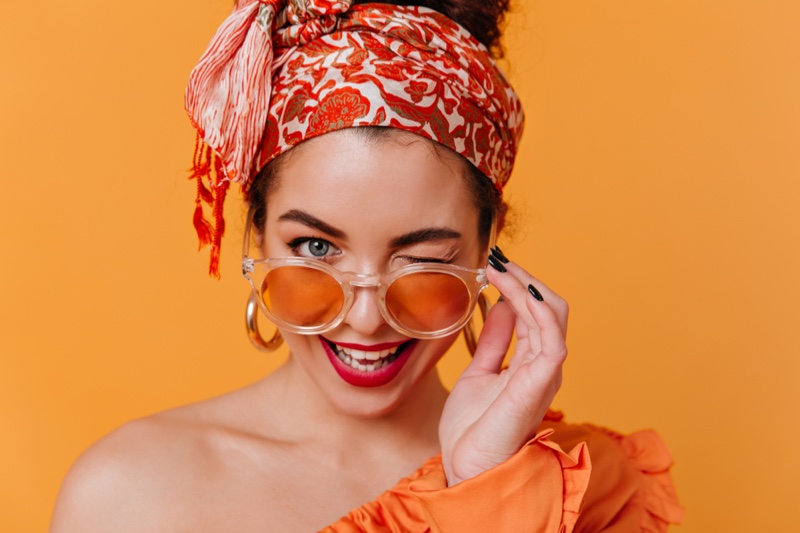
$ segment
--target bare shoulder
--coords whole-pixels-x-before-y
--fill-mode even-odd
[[[191,469],[186,467],[201,445],[185,428],[175,428],[161,417],[156,416],[131,422],[116,430],[96,443],[83,453],[70,470],[61,488],[50,531],[159,531],[159,525],[168,522],[169,506],[160,504],[174,497],[170,493],[178,479],[191,474]]]
[[[169,447],[152,444],[167,439],[170,432],[160,423],[153,419],[144,419],[129,423],[102,439],[84,452],[71,468],[61,488],[53,517],[51,531],[128,531],[149,529],[151,525],[141,520],[158,520],[149,504],[164,489],[163,476],[153,474],[169,462]]]
[[[99,531],[169,531],[206,529],[213,523],[214,505],[204,506],[203,502],[219,490],[231,495],[247,487],[248,479],[242,472],[268,474],[269,467],[262,458],[272,455],[263,452],[271,447],[269,440],[242,431],[237,421],[225,413],[235,412],[230,405],[235,399],[223,397],[164,412],[125,424],[90,447],[73,465],[61,488],[51,527],[53,533],[76,531],[86,532]],[[259,475],[256,479],[262,483],[269,475]],[[224,498],[214,498],[224,506]],[[202,523],[204,527],[192,527],[196,523]],[[235,475],[236,483],[229,482]]]

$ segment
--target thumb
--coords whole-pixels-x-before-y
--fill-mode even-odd
[[[501,371],[502,364],[510,344],[514,329],[516,316],[510,305],[502,299],[491,309],[484,324],[473,359],[461,376],[466,377],[490,373],[497,374]]]

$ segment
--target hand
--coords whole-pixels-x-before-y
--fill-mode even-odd
[[[567,353],[565,340],[568,312],[567,303],[516,264],[508,262],[504,273],[492,268],[486,269],[490,282],[501,291],[502,299],[491,310],[484,325],[473,360],[457,381],[445,405],[439,428],[443,465],[449,487],[471,478],[509,459],[535,434],[561,383],[562,369]],[[515,350],[507,369],[501,369],[515,327],[517,335]],[[544,301],[538,301],[527,288],[531,284],[539,291]]]

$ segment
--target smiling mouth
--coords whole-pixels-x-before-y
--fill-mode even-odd
[[[334,353],[339,360],[353,369],[365,372],[373,372],[391,364],[396,360],[408,344],[408,342],[404,343],[393,348],[375,351],[369,351],[347,348],[340,346],[328,341]]]

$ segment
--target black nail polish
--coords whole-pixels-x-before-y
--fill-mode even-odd
[[[539,291],[531,284],[528,285],[528,290],[533,297],[537,300],[541,302],[544,301],[543,297]]]
[[[505,263],[509,263],[508,259],[497,246],[496,246],[491,249],[491,252],[500,262]]]
[[[507,272],[507,270],[499,260],[497,259],[492,255],[490,255],[488,259],[489,265],[499,272],[503,273]]]

